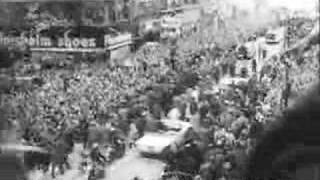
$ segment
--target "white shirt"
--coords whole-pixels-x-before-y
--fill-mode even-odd
[[[135,124],[133,123],[131,123],[130,126],[130,130],[129,137],[131,140],[135,139],[138,133],[138,131]]]
[[[194,101],[199,102],[199,94],[200,94],[199,90],[194,90],[191,92],[191,96],[196,100]]]
[[[176,108],[171,109],[168,114],[167,117],[170,119],[175,120],[179,120],[181,116],[181,113],[179,109],[175,107]]]
[[[191,109],[190,110],[191,106],[190,103],[187,103],[187,108],[186,106],[185,114],[186,118],[190,118],[191,119],[192,118]]]

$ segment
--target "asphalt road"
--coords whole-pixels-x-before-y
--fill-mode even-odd
[[[136,150],[131,150],[126,153],[124,157],[112,163],[110,166],[106,167],[106,175],[105,180],[132,180],[136,176],[137,176],[145,180],[158,180],[165,164],[159,160],[146,158],[142,157]],[[78,166],[80,163],[81,159],[79,155],[82,148],[78,145],[76,145],[75,151],[70,157],[70,162],[72,169],[67,171],[62,175],[57,174],[56,180],[87,180],[88,175],[82,173],[78,170]],[[35,171],[29,174],[29,180],[53,180],[49,173],[44,174],[39,171]]]
[[[109,180],[131,180],[136,176],[146,180],[158,180],[165,164],[159,160],[147,158],[142,157],[136,150],[130,150],[123,158],[115,162],[110,166],[107,168],[106,175],[106,179]]]

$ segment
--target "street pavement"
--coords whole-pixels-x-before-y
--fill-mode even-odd
[[[158,160],[142,157],[137,150],[133,149],[134,150],[129,150],[123,158],[119,160],[114,162],[111,166],[107,167],[106,175],[106,179],[109,180],[131,180],[136,176],[137,176],[145,180],[158,180],[165,165],[164,163]]]
[[[71,168],[71,170],[67,170],[63,175],[60,175],[57,171],[57,177],[54,179],[51,177],[51,173],[45,173],[45,174],[40,171],[34,171],[29,173],[29,180],[72,180],[72,179],[77,180],[87,180],[87,175],[84,174],[79,171],[81,170],[78,170],[79,165],[81,161],[80,152],[82,149],[82,145],[78,144],[76,144],[74,150],[74,151],[69,157]]]
[[[121,159],[117,160],[110,165],[106,167],[106,176],[103,180],[132,180],[136,176],[137,176],[145,180],[158,180],[165,165],[164,163],[160,161],[155,159],[151,159],[142,157],[136,149],[132,149],[127,152]],[[70,162],[72,169],[67,171],[62,175],[57,174],[56,180],[87,180],[88,174],[81,173],[78,169],[81,160],[80,153],[82,149],[77,143],[74,153],[70,157]],[[29,180],[53,180],[49,173],[44,174],[39,171],[34,171],[29,174]]]

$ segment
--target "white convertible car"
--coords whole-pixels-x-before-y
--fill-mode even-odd
[[[146,133],[143,137],[137,140],[136,145],[137,148],[140,153],[144,155],[161,155],[165,153],[165,152],[169,152],[174,153],[178,151],[180,147],[184,145],[187,141],[192,139],[194,134],[194,132],[191,124],[187,122],[185,122],[178,120],[170,120],[164,119],[166,120],[161,120],[163,126],[164,127],[156,132],[150,132]]]
[[[220,84],[226,86],[235,85],[244,84],[248,84],[249,80],[249,78],[236,77],[230,78],[232,77],[226,77],[228,78],[223,78],[220,82]]]

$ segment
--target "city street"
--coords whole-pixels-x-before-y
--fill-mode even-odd
[[[128,151],[125,156],[120,159],[115,161],[111,165],[106,167],[106,175],[105,180],[132,180],[136,176],[137,176],[143,179],[152,180],[158,180],[165,164],[159,160],[146,158],[142,157],[135,149]],[[64,175],[58,175],[56,180],[66,180],[70,179],[83,180],[87,180],[87,174],[82,174],[78,168],[79,163],[80,165],[81,158],[79,155],[82,148],[80,144],[77,144],[74,153],[70,155],[70,161],[72,166],[72,170],[67,171]],[[46,179],[47,180],[52,179],[49,173],[43,175],[40,171],[36,171],[31,173],[30,177],[31,176],[33,180],[42,180]]]
[[[91,1],[65,0],[61,1],[37,0],[30,2],[26,0],[2,0],[0,5],[0,127],[3,131],[0,135],[0,180],[195,180],[290,179],[294,180],[305,179],[319,180],[320,168],[307,166],[314,163],[320,164],[319,154],[320,128],[319,117],[320,95],[318,90],[320,67],[319,14],[313,14],[309,8],[292,9],[289,0],[285,0],[288,4],[276,5],[269,0],[262,1],[246,0],[241,2],[233,0],[145,0],[139,1],[95,0]],[[312,9],[319,12],[320,5],[314,0],[309,0],[314,2]]]
[[[109,180],[132,180],[135,176],[148,180],[156,180],[159,178],[165,164],[159,160],[146,158],[142,157],[139,153],[134,150],[130,150],[122,159],[115,161],[112,165],[107,168],[106,175],[106,179]]]

